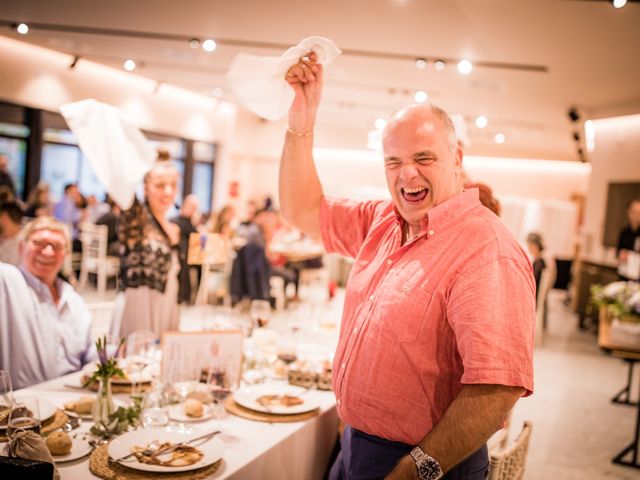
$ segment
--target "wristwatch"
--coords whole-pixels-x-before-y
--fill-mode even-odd
[[[410,453],[415,462],[418,474],[419,480],[439,480],[443,475],[442,470],[437,460],[426,453],[417,445]]]

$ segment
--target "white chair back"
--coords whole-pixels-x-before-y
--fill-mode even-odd
[[[79,288],[83,289],[87,282],[89,273],[95,273],[97,277],[98,290],[101,294],[105,293],[107,277],[113,276],[117,275],[119,264],[119,258],[107,255],[108,235],[108,227],[105,225],[97,225],[87,222],[80,223],[80,237],[82,244],[82,259]]]
[[[512,445],[503,450],[490,452],[490,467],[488,480],[521,480],[524,476],[525,465],[532,428],[531,422],[525,421],[521,432],[518,437]]]

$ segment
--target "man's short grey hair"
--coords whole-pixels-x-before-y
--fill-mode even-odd
[[[65,244],[65,249],[67,253],[71,252],[71,236],[68,226],[51,216],[40,216],[31,221],[24,226],[20,233],[20,243],[26,243],[35,232],[43,230],[49,230],[61,233],[64,238]]]
[[[448,133],[447,138],[449,148],[452,153],[456,152],[459,145],[458,139],[456,133],[454,124],[449,115],[445,110],[434,104],[430,102],[429,106],[434,113],[439,119],[445,127]]]

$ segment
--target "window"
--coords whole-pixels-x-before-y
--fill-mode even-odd
[[[65,184],[78,182],[81,159],[81,154],[78,147],[71,145],[46,143],[43,145],[41,171],[41,180],[49,183],[49,190],[53,201],[57,201],[62,198]],[[83,194],[86,193],[79,189]]]
[[[4,123],[0,123],[0,154],[7,155],[8,161],[9,173],[14,183],[16,191],[16,196],[20,198],[23,196],[25,185],[26,155],[26,139],[29,134],[29,129],[22,125]]]
[[[200,210],[205,213],[210,211],[212,200],[213,176],[214,175],[215,145],[209,143],[199,142],[194,142],[193,149],[193,155],[194,161],[192,183],[192,192],[198,198],[200,205]]]

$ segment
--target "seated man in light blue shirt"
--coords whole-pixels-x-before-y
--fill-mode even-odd
[[[78,205],[82,198],[80,193],[76,184],[67,184],[64,188],[64,195],[60,201],[54,206],[54,217],[70,227],[72,231],[73,251],[81,251],[78,236],[78,225],[82,218],[82,212]]]
[[[76,371],[96,355],[90,335],[91,315],[84,301],[71,285],[57,277],[66,256],[70,251],[70,240],[65,225],[51,217],[38,217],[24,227],[19,246],[21,261],[19,267],[0,262],[0,369],[9,370],[14,388],[22,388]]]

